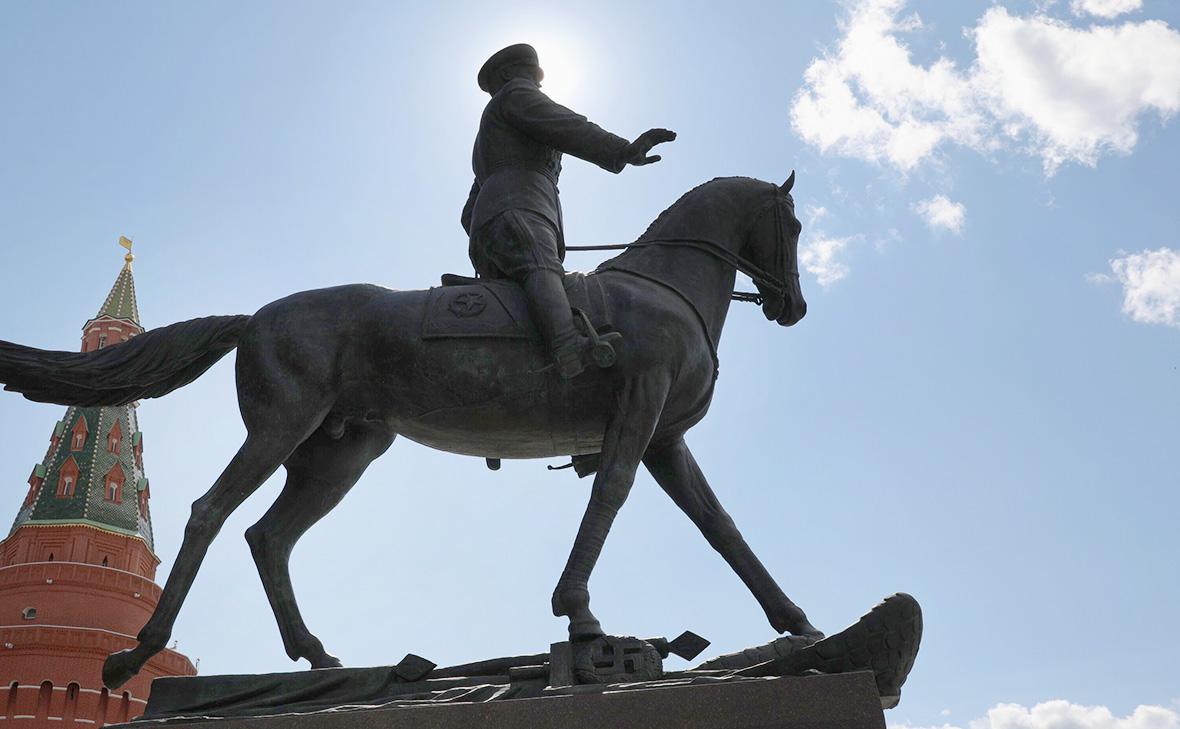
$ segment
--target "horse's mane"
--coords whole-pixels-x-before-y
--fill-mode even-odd
[[[649,225],[637,240],[644,240],[672,213],[678,209],[689,197],[706,187],[721,182],[733,180],[742,180],[752,182],[761,182],[753,178],[742,176],[720,176],[701,183],[682,194],[676,201],[657,216]]]
[[[739,181],[747,183],[764,184],[769,184],[751,177],[741,176],[720,176],[701,183],[685,192],[670,206],[658,215],[634,242],[639,242],[649,239],[652,235],[668,217],[682,208],[691,198],[704,189],[719,183]],[[637,253],[639,249],[629,249],[616,256],[603,261],[593,272],[596,272],[611,268],[613,264]]]

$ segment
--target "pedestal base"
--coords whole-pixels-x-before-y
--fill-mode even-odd
[[[124,729],[143,729],[147,725],[190,727],[200,724],[205,729],[467,729],[885,729],[885,722],[872,672],[857,672],[848,674],[771,678],[737,681],[697,681],[630,689],[625,686],[584,686],[569,694],[467,703],[426,703],[415,705],[338,707],[309,713],[229,718],[174,717],[138,720]],[[201,682],[200,677],[184,681]]]

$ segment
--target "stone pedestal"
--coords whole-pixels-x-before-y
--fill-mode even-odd
[[[165,719],[143,719],[122,727],[126,729],[144,729],[146,725],[211,729],[691,729],[886,729],[873,674],[865,671],[845,674],[771,678],[733,682],[698,682],[661,685],[646,684],[643,688],[584,686],[568,694],[463,703],[427,702],[417,705],[342,707],[306,713],[230,718],[197,718],[181,716]],[[177,680],[198,682],[211,679],[194,678]]]

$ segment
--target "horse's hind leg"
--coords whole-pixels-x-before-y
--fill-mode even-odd
[[[103,669],[103,681],[108,688],[117,688],[137,673],[150,658],[165,647],[178,613],[210,544],[229,515],[272,474],[307,433],[294,434],[277,428],[258,433],[251,433],[210,490],[194,502],[179,553],[169,575],[157,607],[137,637],[138,646],[108,656]]]
[[[286,652],[292,660],[307,658],[313,669],[340,666],[339,660],[325,651],[321,642],[308,630],[299,611],[289,573],[288,563],[293,547],[302,534],[337,505],[359,478],[368,465],[388,448],[395,435],[384,427],[368,423],[362,425],[349,425],[340,439],[334,439],[322,428],[300,446],[284,464],[288,473],[286,483],[279,497],[263,517],[246,531],[246,535],[266,593],[275,615]]]
[[[822,635],[807,619],[803,611],[786,596],[750,548],[714,494],[683,439],[679,438],[675,442],[649,448],[642,461],[657,482],[703,533],[710,545],[716,549],[751,591],[764,610],[774,629],[780,632],[788,631],[797,635]]]

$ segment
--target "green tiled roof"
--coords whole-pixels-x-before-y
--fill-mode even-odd
[[[91,524],[141,538],[153,549],[151,520],[146,505],[141,513],[139,491],[147,486],[146,475],[140,467],[135,451],[142,438],[138,427],[135,404],[113,407],[70,407],[53,428],[54,445],[34,470],[34,475],[44,478],[34,498],[18,512],[11,531],[27,524]],[[128,259],[97,316],[127,320],[140,325],[130,261]],[[77,466],[78,476],[71,496],[57,496],[63,466],[71,461]],[[118,500],[107,499],[107,477],[117,465],[124,477]],[[74,447],[75,428],[84,417],[86,424],[86,438],[80,449]],[[110,451],[110,432],[117,424],[122,434],[114,453]]]
[[[134,280],[130,261],[128,261],[120,272],[111,290],[95,318],[107,317],[129,320],[139,326],[140,323],[135,291]]]
[[[108,450],[109,432],[118,423],[123,433],[138,433],[135,406],[127,405],[114,407],[69,408],[66,415],[67,433],[72,433],[78,421],[85,417],[88,433],[81,449],[73,449],[73,438],[68,436],[60,439],[39,467],[44,479],[33,502],[18,513],[12,530],[29,523],[68,523],[74,521],[105,525],[123,533],[132,533],[144,539],[150,548],[153,544],[150,514],[140,512],[139,491],[148,484],[134,454],[134,448],[126,438],[121,439],[115,452]],[[72,496],[57,496],[63,468],[72,458],[77,467],[78,475]],[[107,493],[107,477],[118,465],[124,476],[118,501],[109,499]]]

